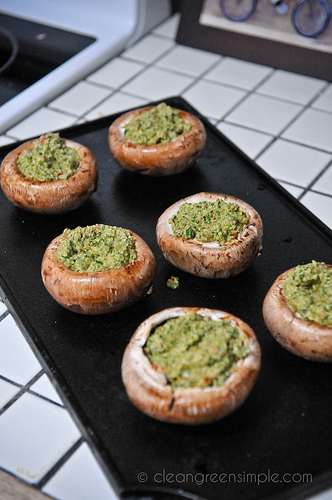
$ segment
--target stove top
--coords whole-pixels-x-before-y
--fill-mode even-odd
[[[0,13],[0,102],[1,106],[12,99],[71,58],[96,41],[96,38],[48,26]]]
[[[28,0],[1,0],[0,7],[0,134],[5,133],[13,126],[40,107],[46,104],[105,63],[170,15],[171,8],[169,0],[99,0],[93,6],[90,0]],[[6,64],[9,59],[11,64]]]

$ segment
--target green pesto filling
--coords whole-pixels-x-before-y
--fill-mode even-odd
[[[72,230],[66,228],[60,238],[56,253],[57,258],[62,262],[70,269],[77,272],[92,272],[109,270],[119,268],[133,262],[137,257],[135,246],[135,241],[132,235],[129,231],[119,227],[98,224],[83,228],[79,226]]]
[[[162,103],[150,110],[142,112],[140,115],[133,119],[125,125],[125,131],[124,135],[125,139],[133,142],[139,145],[151,145],[161,143],[166,143],[172,141],[185,132],[189,131],[192,127],[190,123],[182,119],[178,112],[164,103]]]
[[[29,151],[23,151],[18,157],[17,162],[17,166],[20,172],[27,178],[40,181],[50,181],[62,179],[67,179],[75,174],[80,164],[81,158],[75,149],[69,147],[60,139],[59,134],[47,134],[34,141],[34,147]]]
[[[235,239],[249,221],[248,214],[237,205],[232,203],[226,203],[223,199],[219,199],[213,202],[205,201],[194,203],[184,203],[179,209],[168,221],[171,226],[174,235],[187,239],[195,238],[199,241],[204,243],[211,242],[218,242],[220,246]]]
[[[294,311],[300,315],[302,319],[315,322],[321,325],[332,327],[332,270],[324,263],[319,263],[313,260],[312,262],[304,265],[299,265],[294,269],[288,272],[284,281],[283,287],[283,291],[287,301]]]
[[[177,289],[179,286],[179,278],[174,276],[171,276],[167,281],[166,283],[167,287],[174,289]]]
[[[196,313],[188,313],[188,314],[167,320],[165,323],[155,328],[145,344],[144,351],[155,370],[164,374],[173,388],[181,388],[197,387],[201,388],[221,386],[236,368],[238,360],[246,357],[249,352],[247,337],[236,327],[232,325],[230,319],[214,320],[206,316],[202,316]]]

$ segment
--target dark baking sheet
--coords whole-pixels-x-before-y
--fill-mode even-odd
[[[44,216],[25,212],[15,207],[0,192],[0,282],[7,304],[45,368],[66,401],[81,429],[119,495],[128,498],[202,498],[210,500],[285,498],[303,498],[332,484],[331,365],[310,362],[290,354],[276,343],[264,325],[261,309],[265,294],[276,277],[285,270],[295,265],[315,260],[331,262],[332,232],[287,193],[202,117],[207,131],[207,143],[203,154],[194,166],[182,174],[163,178],[149,178],[122,170],[114,161],[109,151],[107,138],[108,128],[118,114],[62,131],[61,135],[85,144],[96,157],[99,169],[98,190],[80,209],[62,216]],[[137,326],[150,315],[164,308],[175,306],[201,306],[225,310],[238,316],[254,328],[262,349],[262,368],[255,387],[244,405],[228,417],[214,424],[193,427],[158,422],[140,413],[129,401],[121,381],[120,366],[124,349]],[[78,315],[60,307],[45,290],[40,275],[41,260],[47,244],[65,228],[93,224],[98,222],[130,228],[144,238],[156,255],[157,271],[153,293],[132,307],[117,313],[94,317]],[[234,195],[252,204],[261,215],[264,225],[263,253],[247,271],[227,280],[208,280],[195,277],[177,270],[163,258],[156,243],[155,228],[158,217],[170,205],[179,199],[201,191],[219,192]],[[177,96],[165,100],[171,105],[198,114],[186,101]],[[180,278],[180,287],[174,291],[166,287],[166,281],[172,274]],[[0,149],[1,160],[13,145]]]

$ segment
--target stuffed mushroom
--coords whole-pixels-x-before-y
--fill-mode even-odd
[[[260,346],[252,329],[240,319],[223,311],[193,307],[174,307],[156,313],[143,322],[137,329],[126,348],[122,362],[122,377],[129,399],[141,411],[151,417],[161,421],[184,424],[201,424],[213,422],[228,415],[240,406],[246,399],[253,387],[260,369],[261,357]]]
[[[235,197],[229,195],[208,193],[203,192],[182,199],[170,206],[158,219],[156,230],[158,244],[165,258],[177,268],[200,277],[209,278],[226,278],[240,273],[252,264],[262,249],[263,226],[261,218],[255,209],[247,203]]]
[[[312,361],[332,362],[332,266],[321,262],[317,262],[313,260],[310,264],[299,265],[284,272],[275,280],[264,299],[263,308],[263,316],[268,329],[276,340],[286,349],[294,354]]]
[[[79,227],[72,230],[68,229],[51,241],[44,254],[41,269],[43,283],[50,294],[60,305],[74,312],[85,314],[99,314],[117,311],[131,305],[136,302],[148,293],[152,285],[155,274],[155,259],[151,250],[145,241],[132,231],[119,227],[96,224],[91,226]]]
[[[15,205],[27,211],[48,214],[61,214],[75,209],[82,205],[97,188],[98,173],[95,159],[90,150],[78,143],[70,140],[60,138],[58,134],[42,135],[39,139],[27,141],[9,153],[3,160],[0,171],[0,180],[2,189],[7,198]]]
[[[182,172],[195,162],[204,149],[206,138],[205,128],[199,119],[186,111],[175,109],[162,103],[157,106],[149,106],[125,113],[115,120],[109,129],[109,147],[117,163],[125,169],[145,175],[158,176],[164,176]]]

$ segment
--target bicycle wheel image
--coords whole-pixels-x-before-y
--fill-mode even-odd
[[[295,6],[292,15],[292,23],[297,32],[306,37],[315,37],[322,33],[326,28],[330,20],[331,14],[331,7],[327,0],[300,0]]]
[[[233,21],[242,22],[246,20],[251,17],[255,10],[257,4],[257,0],[220,0],[220,7],[225,17]]]

